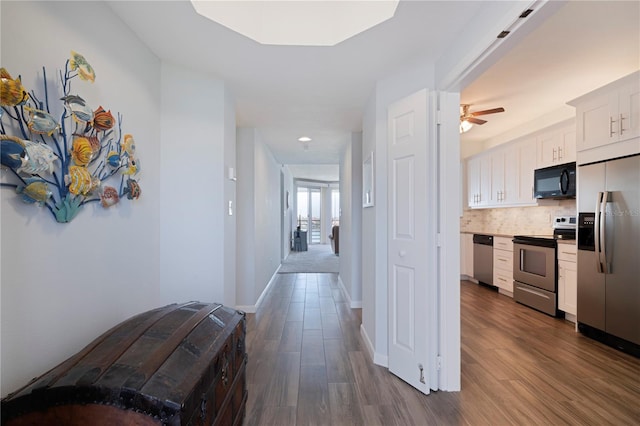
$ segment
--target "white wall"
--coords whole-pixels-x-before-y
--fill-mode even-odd
[[[375,337],[377,315],[376,304],[375,255],[376,255],[375,244],[377,234],[375,219],[375,207],[362,208],[361,242],[362,254],[361,268],[362,290],[362,319],[361,330],[369,350],[373,356],[375,350],[370,335]],[[375,124],[376,116],[377,93],[374,91],[366,106],[363,117],[362,150],[361,156],[363,160],[371,152],[375,151],[376,137],[376,128]],[[378,187],[374,187],[374,198],[376,202],[379,195]],[[386,232],[386,228],[378,232]]]
[[[57,224],[47,210],[21,203],[11,191],[5,188],[0,189],[2,212],[1,304],[2,344],[1,372],[2,396],[16,389],[78,351],[101,333],[129,316],[159,305],[160,209],[162,193],[160,189],[160,62],[104,4],[92,2],[49,3],[2,2],[1,43],[1,63],[14,75],[21,74],[26,87],[41,92],[41,66],[46,66],[50,84],[50,97],[54,97],[56,70],[62,69],[72,49],[83,54],[97,72],[94,85],[74,78],[71,92],[81,94],[90,105],[104,107],[123,114],[122,131],[134,135],[142,169],[139,179],[143,196],[132,202],[126,200],[106,211],[97,203],[88,204],[70,224]]]
[[[352,308],[362,307],[362,280],[361,276],[362,252],[362,140],[362,133],[352,133],[351,142],[346,145],[341,155],[340,168],[340,233],[339,237],[340,255],[340,270],[339,277],[348,296],[348,300]]]
[[[237,220],[236,181],[229,179],[229,168],[234,168],[234,174],[237,174],[236,159],[236,130],[235,103],[232,95],[225,85],[224,132],[224,164],[221,178],[224,183],[224,195],[223,202],[221,207],[224,218],[224,236],[222,250],[224,258],[224,263],[223,284],[224,292],[223,303],[229,306],[234,306],[236,302],[236,230]],[[231,203],[231,212],[229,212],[229,203]]]
[[[321,187],[321,229],[320,240],[321,244],[330,244],[329,236],[331,235],[332,225],[332,207],[331,203],[332,201],[331,196],[332,188],[326,185]]]
[[[254,196],[255,204],[256,236],[254,249],[256,268],[256,290],[255,297],[259,297],[263,291],[280,264],[281,224],[280,217],[282,210],[280,203],[280,166],[275,160],[272,154],[259,137],[255,145],[255,187]]]
[[[281,220],[282,210],[280,188],[280,167],[267,147],[261,140],[259,132],[254,129],[240,128],[237,132],[237,150],[238,182],[237,192],[238,214],[237,224],[238,228],[237,257],[237,282],[236,303],[242,309],[248,312],[255,312],[255,305],[280,264],[281,240]]]
[[[102,2],[1,2],[1,62],[13,75],[21,74],[26,87],[39,90],[42,65],[48,68],[50,98],[54,98],[56,70],[63,68],[72,48],[85,56],[97,73],[94,85],[74,78],[71,92],[81,94],[92,107],[101,106],[123,115],[122,130],[134,136],[142,170],[139,179],[143,194],[138,201],[123,200],[106,212],[98,203],[88,204],[70,224],[57,224],[46,210],[21,203],[6,187],[0,190],[2,213],[1,304],[2,396],[68,358],[110,327],[135,314],[174,301],[199,299],[233,304],[235,292],[225,280],[234,275],[234,251],[225,252],[225,239],[233,239],[233,223],[225,220],[227,198],[234,198],[232,187],[223,186],[224,163],[234,163],[235,128],[232,99],[222,82],[172,64],[163,64]],[[24,22],[38,23],[27,29]]]
[[[291,171],[287,166],[280,167],[284,177],[284,195],[286,198],[286,193],[289,192],[289,206],[283,213],[284,218],[283,223],[284,227],[282,231],[283,233],[283,238],[282,242],[283,246],[282,251],[285,259],[290,254],[293,235],[293,232],[297,225],[295,205],[296,194]]]
[[[252,128],[238,128],[236,135],[237,139],[236,150],[237,160],[236,205],[237,236],[236,255],[236,277],[238,285],[236,289],[236,302],[246,311],[251,311],[250,307],[257,302],[255,279],[255,262],[253,249],[256,244],[255,221],[255,206],[253,193],[255,188],[255,170],[254,166],[256,130]]]
[[[160,212],[161,218],[161,245],[160,268],[161,296],[162,303],[182,302],[191,300],[216,301],[233,306],[235,302],[235,293],[225,294],[224,280],[225,274],[225,257],[236,252],[225,250],[225,229],[227,213],[225,191],[227,184],[223,179],[225,164],[225,115],[227,109],[224,83],[220,81],[169,63],[162,63],[161,185],[162,191]],[[233,263],[233,255],[227,259]]]

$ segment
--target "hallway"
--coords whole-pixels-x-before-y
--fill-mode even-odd
[[[513,302],[510,298],[468,282],[461,282],[462,389],[460,393],[433,392],[428,396],[422,395],[383,368],[372,364],[360,336],[360,309],[349,309],[342,297],[336,274],[279,274],[255,314],[248,314],[247,333],[248,366],[247,375],[249,393],[245,425],[295,425],[324,424],[330,425],[527,424],[638,424],[640,420],[640,360],[611,349],[574,332],[573,325],[563,320],[555,319]]]

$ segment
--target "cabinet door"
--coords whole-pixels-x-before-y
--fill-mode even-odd
[[[492,171],[491,162],[492,159],[490,155],[484,155],[472,158],[467,161],[468,204],[472,208],[486,207],[490,205],[490,200]]]
[[[461,233],[461,270],[460,274],[469,277],[473,277],[473,235],[466,233]]]
[[[482,207],[490,206],[491,202],[491,193],[492,163],[492,159],[490,155],[485,155],[480,158],[480,182],[479,201],[478,205]]]
[[[618,113],[618,97],[617,92],[596,97],[586,102],[578,107],[576,113],[577,126],[576,141],[577,151],[582,151],[609,144],[618,140],[618,125],[617,121]]]
[[[538,136],[538,146],[539,150],[538,157],[538,168],[542,168],[551,166],[559,162],[559,147],[561,142],[560,133],[556,130],[542,134]]]
[[[626,140],[640,136],[640,83],[636,81],[621,88],[619,92],[619,112],[618,116],[619,124],[619,136],[620,140]]]
[[[577,266],[575,262],[571,262],[559,260],[558,263],[558,308],[566,313],[576,315],[577,311]]]
[[[517,204],[521,202],[520,197],[520,155],[519,155],[521,146],[518,144],[507,147],[504,153],[504,179],[502,199],[502,203],[507,204]]]
[[[560,133],[561,142],[558,151],[558,155],[559,163],[576,162],[576,129],[574,124],[561,130]]]
[[[498,150],[491,154],[490,164],[491,170],[490,189],[488,195],[488,205],[493,206],[504,203],[505,185],[505,154],[504,150]]]
[[[520,203],[525,204],[535,204],[536,202],[534,195],[534,171],[536,167],[536,153],[537,149],[536,144],[536,139],[532,138],[521,143],[519,149],[519,170],[518,177],[519,181],[518,198]]]
[[[480,167],[480,158],[472,158],[467,161],[467,186],[468,206],[471,208],[476,207],[479,202],[480,188],[480,180],[481,176]]]

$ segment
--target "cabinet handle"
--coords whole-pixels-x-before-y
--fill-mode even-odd
[[[614,118],[610,116],[610,137],[614,137],[612,136],[616,133],[615,132],[613,129],[613,123],[614,123],[617,121],[613,119]]]
[[[624,128],[623,127],[623,122],[624,118],[622,113],[621,112],[619,119],[619,129],[620,135],[623,135]]]
[[[556,157],[556,148],[553,148],[553,154],[552,159],[554,162],[557,158]]]
[[[562,148],[560,147],[558,147],[558,159],[561,160],[563,156],[562,155]]]

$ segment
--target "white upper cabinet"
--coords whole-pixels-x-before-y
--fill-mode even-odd
[[[576,108],[576,143],[578,154],[578,163],[580,164],[628,155],[640,152],[640,70],[628,76],[607,85],[572,101],[568,103]]]
[[[635,73],[633,81],[627,83],[620,88],[618,99],[619,109],[618,113],[619,125],[619,140],[621,141],[640,137],[640,73]]]
[[[505,202],[505,154],[504,150],[493,151],[490,157],[491,161],[491,176],[488,203],[491,205],[497,205]]]
[[[467,162],[467,173],[468,207],[475,208],[485,207],[490,205],[491,181],[492,176],[491,157],[488,155],[481,155],[470,158]]]
[[[480,170],[480,158],[475,157],[470,159],[466,161],[467,175],[467,190],[468,200],[467,205],[472,208],[476,206],[479,202],[480,184],[481,175]]]
[[[537,137],[538,149],[538,154],[537,167],[542,168],[576,161],[576,128],[574,123],[571,124],[563,127],[542,133]]]
[[[466,161],[467,173],[468,208],[487,208],[532,205],[538,205],[533,196],[533,186],[534,170],[538,167],[539,139],[538,135],[534,134],[525,138],[504,144],[470,158]],[[561,146],[564,162],[571,161],[575,156],[575,145],[571,145],[571,133],[575,134],[573,123],[569,124],[565,123],[561,130],[557,126],[554,130],[556,149]]]
[[[534,197],[534,171],[536,167],[536,158],[537,146],[535,137],[523,140],[519,144],[518,156],[519,158],[519,163],[518,199],[521,204],[534,205],[538,203]]]

